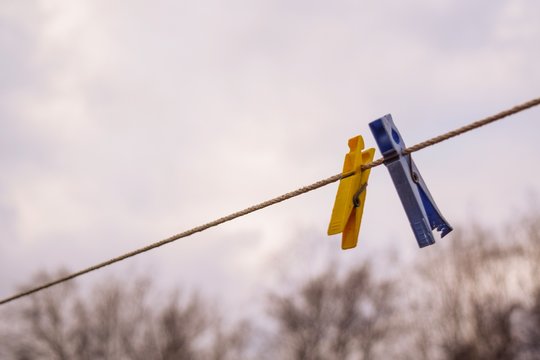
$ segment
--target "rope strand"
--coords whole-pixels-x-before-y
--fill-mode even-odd
[[[38,287],[27,290],[10,297],[0,300],[1,305],[67,281],[77,277],[121,261],[134,256],[148,251],[177,240],[183,238],[219,225],[245,215],[289,199],[338,181],[342,178],[341,173],[300,188],[277,197],[228,215],[207,223],[146,246],[87,268],[44,284]]]
[[[335,182],[343,178],[353,175],[355,173],[348,173],[343,175],[340,173],[306,186],[252,206],[245,209],[228,215],[207,223],[177,234],[170,237],[95,265],[44,284],[19,293],[4,299],[0,300],[0,305],[10,302],[75,278],[88,273],[124,260],[164,245],[206,230],[232,220],[314,190]],[[472,123],[457,129],[438,136],[405,149],[403,154],[409,154],[420,150],[472,130],[512,115],[540,104],[540,98],[536,98],[507,110]],[[379,166],[384,163],[384,159],[380,158],[368,164],[362,166],[362,171]]]
[[[439,143],[454,137],[478,128],[491,123],[538,105],[540,105],[540,98],[536,98],[498,113],[456,129],[440,135],[410,147],[407,147],[403,152],[404,155],[409,154]],[[380,158],[370,163],[362,166],[362,170],[366,170],[384,164],[384,158]]]

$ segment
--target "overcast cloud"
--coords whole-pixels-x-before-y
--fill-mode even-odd
[[[412,1],[246,1],[20,1],[0,0],[0,296],[7,296],[36,271],[64,266],[76,270],[339,172],[349,138],[362,133],[367,146],[375,146],[367,123],[390,112],[409,145],[540,95],[540,2],[533,0],[495,1],[416,0]],[[392,247],[398,253],[415,254],[419,251],[386,169],[380,167],[372,171],[359,248],[344,253],[339,250],[339,237],[328,239],[325,235],[337,185],[330,186],[130,260],[79,280],[82,285],[112,274],[152,273],[168,285],[198,288],[223,300],[225,306],[248,303],[291,268],[291,275],[313,271],[325,257],[347,263],[357,262]],[[416,162],[443,214],[456,227],[472,218],[495,227],[527,209],[540,188],[538,162],[539,109],[534,109],[416,154]],[[323,244],[324,255],[311,256],[315,244]]]

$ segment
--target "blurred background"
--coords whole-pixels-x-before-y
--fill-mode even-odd
[[[488,1],[413,0],[404,2],[339,0],[330,2],[265,0],[195,1],[0,1],[0,297],[7,297],[21,287],[67,271],[74,271],[340,172],[349,137],[363,135],[367,147],[376,147],[367,123],[390,112],[408,146],[540,95],[540,3],[534,0]],[[70,324],[102,303],[110,311],[110,291],[121,288],[124,300],[138,297],[131,291],[143,291],[157,308],[145,323],[159,323],[168,308],[177,320],[197,306],[212,319],[222,318],[223,326],[195,319],[188,328],[211,328],[213,335],[199,334],[203,353],[190,353],[184,358],[200,358],[223,354],[236,358],[282,348],[276,358],[385,358],[384,349],[417,358],[445,357],[445,333],[428,344],[421,327],[402,343],[393,339],[380,348],[368,343],[346,345],[327,334],[299,335],[306,349],[325,348],[312,354],[276,335],[286,334],[279,319],[294,318],[290,303],[318,299],[301,290],[333,283],[332,295],[359,282],[375,290],[366,299],[399,299],[437,281],[410,279],[443,270],[439,278],[455,279],[456,262],[443,269],[442,259],[463,260],[466,247],[481,243],[480,255],[498,248],[514,257],[496,262],[500,275],[524,271],[503,290],[508,301],[496,308],[520,325],[510,329],[507,338],[527,339],[532,325],[521,326],[514,305],[531,312],[535,292],[534,247],[538,238],[539,148],[540,109],[533,109],[414,154],[415,161],[445,218],[458,230],[429,248],[419,250],[386,168],[372,170],[358,248],[341,252],[339,236],[326,237],[337,183],[80,278],[73,284],[31,299],[0,307],[0,316],[16,316],[9,323],[38,329],[36,317],[17,316],[21,312],[43,314],[42,306],[55,303]],[[6,358],[61,358],[52,345],[38,336],[28,340],[44,347],[22,355],[5,344]],[[413,297],[398,304],[429,324],[440,324],[435,315],[445,311],[433,304],[429,317]],[[134,353],[167,358],[166,346],[157,341]],[[474,339],[473,325],[456,322],[454,338]],[[112,349],[87,358],[135,358],[112,344]],[[379,319],[396,312],[394,305],[380,309],[353,303]],[[484,317],[471,313],[474,302],[466,301],[462,316],[469,321]],[[411,327],[397,322],[372,325],[402,331]],[[493,358],[482,349],[468,349],[479,358]],[[63,306],[54,299],[64,292],[71,306]],[[387,337],[353,332],[355,339]],[[436,294],[457,292],[459,281]],[[84,358],[82,351],[63,358]],[[478,320],[478,328],[495,328]],[[298,319],[291,328],[303,329]]]

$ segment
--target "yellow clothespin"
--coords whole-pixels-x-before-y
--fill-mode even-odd
[[[328,235],[343,233],[342,238],[342,249],[348,249],[356,247],[358,238],[366,195],[366,190],[370,169],[362,171],[361,166],[374,160],[375,148],[370,148],[363,151],[364,147],[364,142],[362,136],[357,136],[348,140],[348,145],[350,150],[345,157],[342,175],[343,177],[340,181],[328,230]]]

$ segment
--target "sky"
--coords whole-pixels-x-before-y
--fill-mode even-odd
[[[379,1],[259,0],[60,1],[0,0],[0,297],[7,297],[39,271],[78,270],[340,172],[349,137],[363,135],[367,147],[376,147],[367,124],[390,112],[408,146],[540,96],[540,3],[535,0],[452,1],[448,0]],[[163,286],[203,292],[226,309],[255,309],[270,290],[315,273],[331,261],[349,266],[392,253],[400,258],[437,250],[437,245],[419,250],[386,168],[372,169],[358,248],[341,252],[339,236],[325,236],[338,184],[331,185],[83,277],[77,283],[86,288],[112,277],[124,280],[147,275]],[[457,230],[474,220],[495,230],[534,207],[540,194],[539,146],[540,108],[536,108],[414,154],[414,159],[442,214]],[[452,241],[451,234],[440,241]]]

